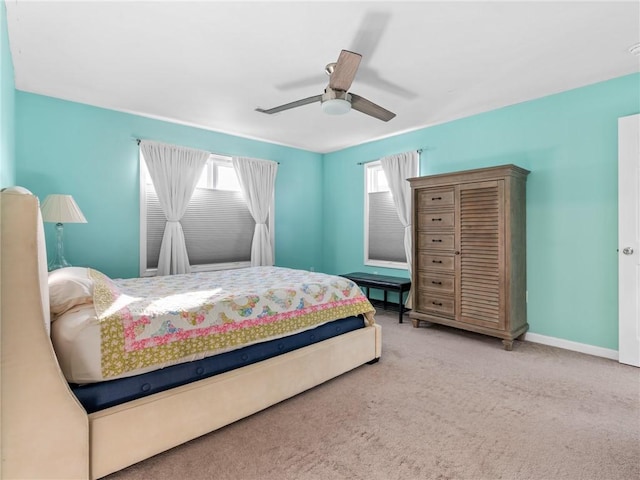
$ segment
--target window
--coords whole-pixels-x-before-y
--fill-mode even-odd
[[[240,186],[233,166],[230,159],[211,155],[205,166],[196,188],[201,188],[240,192]],[[151,183],[150,178],[147,183]]]
[[[365,183],[365,265],[407,269],[407,262],[404,247],[404,228],[399,220],[390,190],[380,160],[366,164]]]
[[[204,168],[185,214],[181,221],[191,268],[193,272],[250,266],[250,255],[255,223],[244,201],[233,165],[230,158],[212,154]],[[154,275],[157,268],[158,260],[166,219],[161,208],[141,151],[140,152],[140,165],[141,185],[140,206],[141,210],[140,221],[140,276]],[[273,241],[273,206],[272,204],[269,226]]]

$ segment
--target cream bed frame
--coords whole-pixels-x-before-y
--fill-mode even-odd
[[[265,361],[88,415],[70,390],[60,369],[47,331],[48,305],[46,258],[38,201],[34,195],[4,192],[0,194],[1,218],[1,311],[0,324],[1,350],[0,379],[1,479],[92,479],[99,478],[252,414],[377,358],[381,356],[381,331],[378,325],[369,326]]]

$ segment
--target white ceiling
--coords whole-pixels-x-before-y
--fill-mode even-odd
[[[640,42],[640,1],[444,2],[287,2],[91,1],[77,2],[5,0],[16,89],[323,153],[640,71],[640,57],[630,54],[629,47]],[[339,117],[323,114],[318,103],[271,115],[256,112],[255,107],[268,108],[321,93],[329,81],[324,72],[325,64],[336,61],[341,49],[354,50],[364,57],[350,90],[398,114],[388,124],[355,111]]]

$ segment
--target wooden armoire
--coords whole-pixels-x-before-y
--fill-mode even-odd
[[[409,314],[415,328],[423,321],[447,325],[500,338],[506,350],[511,350],[515,339],[524,334],[528,328],[526,313],[526,181],[529,171],[513,165],[499,166],[409,179],[412,191],[413,256],[412,287],[414,294],[413,309]]]

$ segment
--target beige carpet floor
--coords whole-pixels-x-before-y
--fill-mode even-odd
[[[440,479],[625,479],[640,480],[640,369],[604,359],[528,342],[516,342],[512,352],[503,351],[500,340],[435,325],[414,329],[408,320],[398,325],[396,313],[378,312],[378,321],[383,327],[383,357],[377,364],[364,366],[248,418],[107,477],[111,480],[166,479],[272,480],[353,479],[381,480]]]

